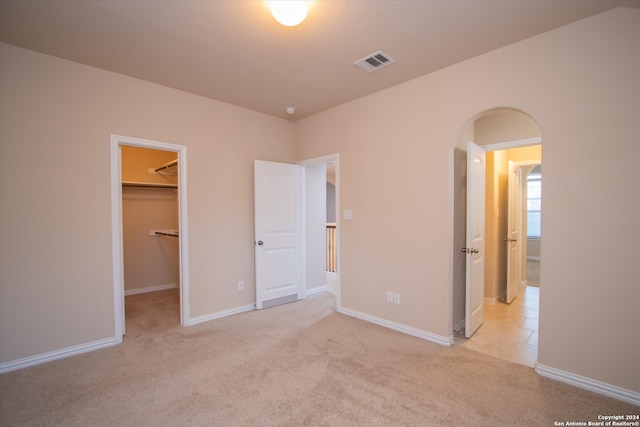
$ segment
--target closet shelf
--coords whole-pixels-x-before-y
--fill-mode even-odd
[[[163,188],[171,188],[176,189],[178,188],[177,184],[157,183],[142,182],[126,181],[122,181],[122,186],[125,187],[140,187]]]

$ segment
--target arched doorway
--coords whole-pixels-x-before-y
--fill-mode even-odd
[[[452,274],[452,309],[455,344],[533,367],[537,357],[538,320],[539,306],[539,288],[530,290],[526,281],[526,214],[525,197],[526,165],[541,163],[541,130],[536,121],[523,112],[508,108],[500,108],[483,112],[468,121],[453,149],[452,164],[453,231]],[[468,339],[459,332],[465,329],[467,296],[467,254],[460,250],[466,246],[467,199],[467,141],[472,141],[486,151],[486,166],[485,205],[483,210],[485,227],[484,270],[482,287],[484,324]],[[507,272],[510,267],[510,277],[519,280],[520,295],[506,305]],[[509,163],[519,171],[518,200],[509,192]],[[520,237],[516,239],[508,231],[509,227],[514,227]],[[519,220],[517,224],[510,224],[510,218]],[[517,252],[518,259],[512,259]]]

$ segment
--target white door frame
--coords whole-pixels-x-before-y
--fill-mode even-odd
[[[523,168],[529,166],[534,167],[542,164],[542,159],[533,159],[531,160],[512,162],[519,172],[521,182],[518,188],[518,197],[521,202],[519,209],[519,228],[518,232],[519,236],[519,257],[518,261],[520,268],[520,275],[519,279],[522,284],[522,266],[525,260],[524,254],[526,253],[526,247],[528,238],[526,234],[526,230],[523,229],[523,219],[526,214],[526,210],[524,207],[526,200],[524,197],[524,186],[526,186],[526,176],[523,172]]]
[[[122,209],[121,146],[130,146],[176,152],[178,156],[178,166],[179,210],[178,216],[179,226],[179,255],[180,275],[179,279],[180,295],[180,322],[182,326],[189,326],[189,289],[187,203],[187,146],[112,134],[111,139],[111,194],[113,281],[114,311],[114,322],[115,338],[117,343],[121,343],[125,329],[123,239],[122,231],[123,227]]]
[[[504,241],[507,246],[507,265],[505,301],[507,304],[511,304],[518,294],[518,290],[521,282],[522,249],[522,169],[518,167],[516,162],[508,160],[508,167],[507,206],[507,226]]]
[[[335,166],[335,189],[336,227],[336,252],[337,250],[336,265],[337,286],[336,295],[336,310],[341,311],[340,286],[341,263],[340,238],[341,233],[340,220],[340,201],[339,154],[337,153],[327,155],[309,159],[297,162],[298,165],[305,167],[323,163],[332,162]],[[306,283],[303,283],[303,289],[306,296]]]

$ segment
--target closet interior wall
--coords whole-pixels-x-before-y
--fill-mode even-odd
[[[157,168],[176,159],[178,153],[167,151],[128,146],[122,146],[121,158],[123,187],[122,194],[124,276],[125,295],[141,293],[179,287],[179,239],[169,234],[178,234],[178,214],[177,165],[155,172]],[[154,230],[159,230],[165,234],[155,234]]]

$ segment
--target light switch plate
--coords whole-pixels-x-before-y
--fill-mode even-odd
[[[349,220],[352,219],[352,210],[348,209],[345,209],[344,212],[344,218],[345,220]]]

